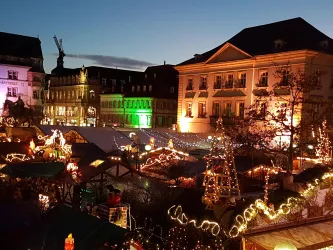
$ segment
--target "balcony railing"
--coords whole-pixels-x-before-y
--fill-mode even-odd
[[[207,90],[207,84],[202,84],[199,86],[199,90]]]
[[[239,81],[234,82],[234,87],[237,88],[245,88],[246,86],[246,81],[242,80],[237,80]]]
[[[214,89],[221,89],[222,87],[222,83],[220,82],[215,82],[214,85]]]
[[[223,125],[236,125],[240,123],[244,118],[240,117],[232,116],[222,116],[222,119]],[[211,126],[216,126],[217,122],[219,118],[218,116],[210,116],[209,119],[210,117],[210,122]]]
[[[193,85],[188,85],[186,88],[186,90],[193,90]]]
[[[268,87],[268,83],[267,80],[261,80],[255,85],[258,87]]]
[[[233,87],[233,82],[226,82],[225,84],[225,88],[228,89],[234,88]]]

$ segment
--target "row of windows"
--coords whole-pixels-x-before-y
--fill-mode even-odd
[[[18,88],[16,87],[7,87],[7,96],[10,97],[17,97],[21,94],[18,93]],[[39,99],[40,97],[39,91],[38,90],[34,90],[33,93],[33,99]]]
[[[125,105],[125,108],[140,108],[144,109],[148,108],[152,108],[153,102],[148,100],[126,100],[124,101]],[[116,100],[112,101],[102,101],[101,103],[101,107],[104,108],[124,108],[123,102],[120,100]],[[171,110],[175,110],[176,108],[176,103],[172,102],[168,102],[160,101],[159,100],[157,108],[163,110],[167,109]]]
[[[110,114],[101,114],[101,120],[102,122],[113,123],[122,123],[143,126],[148,126],[148,127],[152,126],[152,116],[150,115],[134,115],[128,114],[124,115]],[[166,117],[162,116],[157,116],[156,123],[157,127],[162,127],[166,125],[171,128],[172,124],[176,122],[174,117],[170,116]]]
[[[230,101],[226,101],[222,103],[223,105],[223,110],[222,107],[221,102],[215,101],[217,102],[213,102],[212,111],[213,112],[209,115],[215,117],[238,117],[241,119],[245,118],[244,117],[245,111],[245,103],[242,101],[237,101],[236,104],[236,109],[235,111],[232,107],[232,102]],[[208,116],[206,105],[206,102],[199,102],[198,105],[198,118],[207,118]],[[189,117],[193,117],[193,106],[192,102],[187,102],[186,105],[186,116]]]
[[[220,75],[216,75],[214,81],[214,89],[218,89],[225,88],[227,89],[232,88],[246,88],[247,79],[247,75],[244,71],[240,73],[239,72],[236,79],[235,74],[229,73],[230,74]],[[267,87],[268,85],[268,70],[264,70],[259,72],[259,81],[258,85],[262,86],[263,87]],[[199,86],[199,90],[205,90],[208,88],[207,81],[207,76],[201,76],[200,79]],[[192,90],[194,89],[194,85],[193,78],[189,77],[191,78],[188,78],[187,86],[187,90]]]
[[[138,93],[139,92],[141,91],[141,86],[139,85],[135,86],[137,87],[133,86],[132,87],[132,92],[135,92],[135,89]],[[146,92],[147,90],[147,86],[145,85],[143,86],[142,87],[142,91],[144,92]],[[152,85],[149,85],[148,87],[148,91],[150,92],[152,92]]]
[[[55,100],[62,99],[83,99],[83,91],[79,90],[77,91],[71,90],[73,91],[52,91],[51,94],[51,99],[57,99]],[[95,94],[94,90],[90,90],[89,93],[89,98],[91,99],[95,99]]]

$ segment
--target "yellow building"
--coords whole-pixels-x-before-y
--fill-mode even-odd
[[[263,90],[271,91],[273,85],[278,81],[274,75],[277,68],[272,64],[285,65],[289,64],[293,72],[299,69],[308,72],[323,71],[327,73],[320,78],[323,88],[312,94],[322,97],[327,100],[333,98],[333,40],[312,26],[300,17],[283,21],[244,29],[226,42],[215,48],[202,54],[196,54],[192,58],[174,67],[179,73],[178,105],[177,120],[179,130],[183,132],[211,132],[216,126],[217,117],[223,117],[224,123],[231,125],[244,118],[246,114],[246,108],[258,101],[258,97]],[[282,92],[277,94],[283,96],[288,95]]]
[[[45,117],[43,123],[51,125],[91,126],[96,126],[99,103],[99,94],[100,88],[99,79],[92,78],[88,79],[88,70],[84,66],[80,69],[71,69],[63,68],[58,72],[51,72],[53,73],[50,77],[48,91],[44,108],[44,113]]]

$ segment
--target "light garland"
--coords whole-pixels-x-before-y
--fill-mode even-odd
[[[12,161],[16,160],[21,162],[30,160],[34,157],[31,158],[26,155],[27,154],[14,153],[10,153],[12,154],[7,154],[5,160],[8,162],[14,162]]]
[[[178,221],[181,225],[193,225],[194,227],[198,229],[202,229],[204,231],[209,231],[213,236],[217,236],[221,231],[221,229],[218,223],[207,220],[202,221],[202,222],[199,226],[197,221],[192,219],[193,220],[189,220],[186,215],[182,212],[182,208],[183,207],[174,205],[168,209],[168,214],[172,220]]]
[[[161,147],[154,149],[148,152],[144,152],[139,155],[140,158],[141,156],[141,158],[146,155],[150,153],[153,153],[158,151],[165,150],[173,152],[184,156],[189,156],[189,154],[182,151],[177,151],[179,150],[172,149],[168,147]]]
[[[332,160],[330,156],[332,149],[331,143],[327,135],[326,126],[326,120],[325,120],[322,125],[322,130],[319,126],[319,140],[318,144],[315,149],[316,153],[316,156],[318,156],[321,163],[326,164],[327,164]]]
[[[247,207],[242,214],[235,217],[235,222],[228,231],[223,231],[226,236],[230,238],[235,238],[239,236],[239,234],[245,232],[247,229],[248,223],[251,221],[261,212],[265,215],[271,220],[277,220],[280,216],[289,214],[292,208],[296,207],[304,201],[303,199],[292,197],[287,199],[286,203],[281,204],[277,210],[266,205],[264,201],[260,199],[258,199],[252,204]],[[210,232],[215,236],[217,236],[216,232],[222,230],[217,222],[207,221],[203,221],[201,225],[196,227],[198,221],[194,220],[189,220],[186,215],[182,211],[181,205],[174,209],[177,206],[173,205],[168,211],[168,214],[172,220],[177,220],[181,225],[193,224],[196,228],[201,229],[204,231],[211,230],[214,228],[214,233]],[[300,194],[301,197],[306,198],[318,187],[320,183],[319,179],[315,179],[313,183],[308,183],[307,188],[302,192]],[[332,179],[333,177],[333,171],[325,173],[322,177],[321,180]],[[204,224],[206,227],[201,226]],[[175,210],[172,212],[170,211]]]
[[[232,149],[232,144],[229,138],[225,135],[223,126],[221,118],[217,121],[217,125],[215,133],[213,137],[211,137],[211,149],[209,155],[204,157],[207,162],[205,174],[203,184],[205,187],[205,192],[202,200],[205,205],[206,203],[206,209],[213,209],[214,204],[219,202],[222,197],[226,197],[229,198],[233,197],[238,198],[240,197],[240,192],[238,182],[236,169],[235,167]],[[217,132],[221,132],[219,136],[217,136]]]
[[[154,165],[162,165],[164,166],[172,164],[173,161],[177,161],[182,159],[182,158],[178,156],[175,152],[171,152],[173,153],[167,154],[162,153],[157,157],[159,158],[148,158],[145,165],[142,166],[142,168],[150,167]]]
[[[281,171],[284,170],[280,167],[271,167],[260,166],[256,167],[252,169],[247,171],[247,172],[250,176],[253,173],[255,173],[259,171],[266,171],[270,174],[277,174]]]
[[[43,146],[37,146],[34,151],[36,153],[47,148],[54,148],[58,146],[59,146],[61,151],[68,157],[72,154],[71,145],[66,144],[66,141],[61,131],[59,130],[52,130],[53,134],[50,136],[39,136],[38,139],[43,141],[45,142]],[[56,139],[59,139],[59,143],[56,142]]]

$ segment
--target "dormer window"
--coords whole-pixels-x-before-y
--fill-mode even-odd
[[[322,41],[320,43],[321,48],[325,50],[327,50],[328,45],[328,41],[326,40]]]
[[[199,60],[201,55],[199,54],[195,54],[194,56],[195,60]]]
[[[279,39],[274,41],[275,47],[275,49],[281,49],[285,44],[285,42],[283,40]]]

